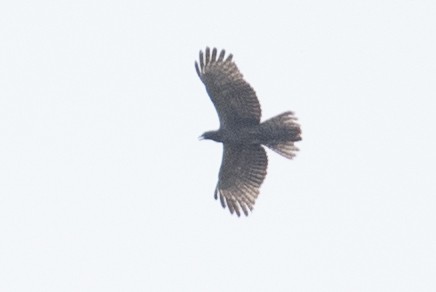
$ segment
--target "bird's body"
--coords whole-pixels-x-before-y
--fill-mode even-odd
[[[262,144],[262,137],[261,132],[258,126],[249,126],[241,128],[234,129],[228,130],[230,129],[224,129],[213,131],[206,132],[203,136],[206,139],[214,140],[216,142],[235,144],[247,145],[252,144]]]
[[[204,133],[202,138],[224,143],[223,158],[219,176],[219,180],[215,192],[215,198],[219,197],[223,208],[227,205],[231,213],[235,212],[240,216],[240,209],[248,216],[248,209],[252,210],[256,199],[259,193],[259,189],[266,175],[268,161],[263,145],[290,159],[294,157],[298,149],[294,146],[294,142],[301,140],[301,129],[292,112],[286,112],[260,123],[261,108],[253,88],[246,82],[233,61],[231,53],[225,60],[225,51],[222,50],[217,59],[217,50],[206,48],[205,55],[200,51],[200,66],[196,61],[195,66],[198,75],[205,85],[208,93],[216,108],[220,121],[220,128],[216,131],[209,131]]]
[[[246,145],[253,144],[262,144],[266,146],[267,144],[272,142],[277,143],[286,142],[293,139],[296,134],[292,131],[288,131],[288,129],[284,129],[284,131],[278,131],[281,129],[279,124],[262,123],[256,125],[240,127],[231,129],[226,128],[215,131],[208,131],[202,136],[206,139],[213,140],[217,142],[226,143]],[[293,113],[287,112],[286,115],[290,115]],[[274,130],[271,128],[275,126],[277,127]]]

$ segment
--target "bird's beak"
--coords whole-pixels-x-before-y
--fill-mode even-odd
[[[198,140],[201,140],[199,141],[204,140],[204,136],[202,135],[198,137]]]

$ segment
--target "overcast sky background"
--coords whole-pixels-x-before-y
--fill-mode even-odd
[[[436,3],[430,1],[86,1],[1,1],[0,12],[0,291],[436,291],[436,81]],[[199,51],[209,45],[232,52],[237,65],[258,94],[265,118],[293,109],[302,125],[303,137],[297,157],[291,162],[269,151],[269,170],[253,213],[247,218],[233,216],[212,198],[222,156],[222,145],[197,139],[204,131],[218,128],[217,114],[193,68]]]

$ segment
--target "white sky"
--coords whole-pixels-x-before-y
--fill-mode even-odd
[[[436,291],[436,114],[436,5],[434,1],[91,1],[1,1],[0,10],[0,291],[392,291]],[[216,112],[194,70],[194,62],[205,45],[230,51],[243,74],[259,95],[265,119],[289,109],[296,112],[304,133],[297,158],[291,162],[269,151],[269,170],[253,213],[245,219],[233,216],[212,198],[222,154],[221,145],[196,139],[202,132],[218,128]]]

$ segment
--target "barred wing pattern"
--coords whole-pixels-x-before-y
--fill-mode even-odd
[[[225,60],[225,50],[221,51],[217,58],[217,50],[215,47],[211,52],[209,48],[206,48],[205,55],[200,50],[199,59],[200,65],[195,61],[195,67],[198,75],[206,87],[206,89],[216,109],[219,117],[221,129],[228,129],[259,124],[261,116],[261,108],[254,89],[244,80],[242,75],[236,65],[232,60],[233,55],[229,54]]]
[[[227,206],[232,214],[235,212],[239,217],[241,213],[240,208],[247,217],[249,208],[250,212],[259,193],[259,189],[267,173],[268,158],[264,149],[261,145],[244,145],[244,147],[239,147],[242,145],[223,144],[224,149],[222,163],[219,175],[219,180],[215,192],[215,199],[220,198],[221,203],[224,208]]]

